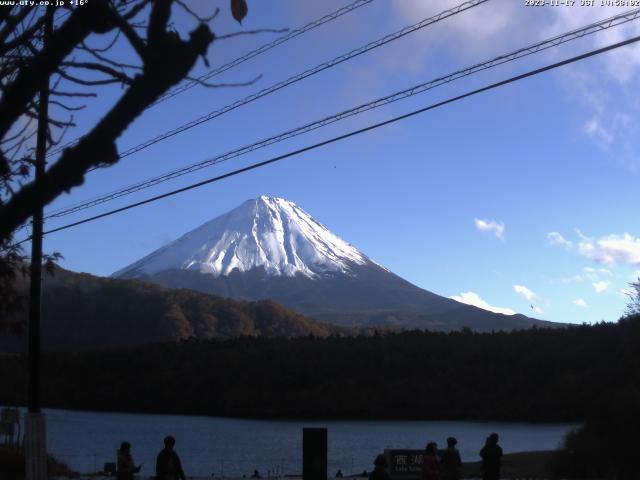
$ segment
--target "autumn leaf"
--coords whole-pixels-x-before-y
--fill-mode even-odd
[[[245,0],[231,0],[231,11],[234,19],[242,25],[242,21],[246,16],[248,12],[248,8],[247,4]]]

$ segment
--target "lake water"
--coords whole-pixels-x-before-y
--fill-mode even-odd
[[[49,452],[81,472],[95,471],[102,468],[104,462],[115,461],[115,453],[122,440],[131,442],[135,463],[143,463],[142,475],[154,474],[155,458],[162,446],[163,437],[170,434],[177,438],[176,449],[181,458],[187,476],[248,476],[256,468],[266,477],[267,472],[291,474],[302,472],[302,427],[328,427],[328,470],[331,476],[340,468],[345,474],[371,470],[374,457],[386,448],[404,448],[421,449],[429,441],[435,441],[443,447],[448,436],[455,436],[464,461],[479,461],[478,453],[489,433],[498,432],[505,453],[532,450],[547,450],[556,448],[566,433],[576,426],[571,424],[544,424],[444,421],[284,421],[252,420],[191,416],[106,413],[54,410],[45,410],[47,418],[47,443]]]

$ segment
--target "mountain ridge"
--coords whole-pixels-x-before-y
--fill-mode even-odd
[[[561,324],[531,318],[521,314],[507,315],[492,312],[468,305],[417,287],[372,260],[352,245],[333,233],[294,203],[284,199],[261,196],[209,221],[130,265],[114,273],[116,277],[141,279],[171,288],[187,288],[225,297],[247,300],[271,299],[305,315],[341,326],[390,326],[404,328],[451,330],[467,327],[479,331],[504,330]]]

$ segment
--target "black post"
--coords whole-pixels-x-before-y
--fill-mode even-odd
[[[303,428],[303,480],[327,480],[327,428]]]
[[[38,126],[35,165],[35,200],[32,223],[32,239],[30,277],[29,332],[29,345],[28,368],[29,373],[28,408],[30,413],[40,413],[40,396],[41,332],[41,288],[42,254],[43,208],[41,197],[41,184],[45,169],[48,120],[49,78],[47,77],[40,88],[39,99]],[[49,7],[45,14],[47,18],[44,29],[44,49],[46,49],[49,32],[51,28],[52,12]]]
[[[49,90],[49,79],[47,75],[41,86],[39,96],[38,126],[35,163],[35,187],[36,197],[33,207],[31,263],[30,268],[29,338],[28,371],[29,375],[28,394],[28,412],[26,416],[25,449],[25,480],[47,480],[46,429],[45,416],[40,412],[41,406],[40,386],[41,382],[41,290],[43,215],[42,194],[42,178],[44,174],[47,145]],[[53,27],[53,7],[47,5],[43,30],[43,53],[47,53],[48,43]]]

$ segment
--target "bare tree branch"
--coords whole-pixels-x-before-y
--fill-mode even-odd
[[[36,21],[33,25],[18,36],[14,37],[11,41],[1,44],[0,45],[0,56],[16,48],[26,42],[31,40],[36,32],[41,28],[44,23],[45,17],[43,16]]]
[[[129,64],[115,61],[110,59],[103,55],[102,55],[93,49],[87,46],[83,43],[80,49],[85,51],[98,60],[99,60],[115,67],[130,69],[135,70],[142,70],[142,66]]]
[[[22,8],[17,14],[13,16],[9,15],[4,20],[5,25],[0,31],[0,42],[5,42],[8,37],[14,32],[17,25],[29,15],[30,11],[26,8]]]
[[[192,31],[188,40],[183,41],[174,33],[166,30],[170,12],[171,0],[159,0],[153,4],[149,29],[150,40],[144,54],[145,65],[142,73],[136,76],[123,96],[96,126],[75,145],[64,150],[57,162],[48,169],[42,181],[43,189],[41,197],[46,205],[61,193],[83,183],[86,172],[92,167],[113,164],[118,158],[115,141],[122,133],[145,109],[170,88],[186,77],[200,55],[204,55],[214,36],[206,25],[201,25]],[[8,202],[0,206],[0,238],[6,238],[29,217],[36,193],[34,184],[30,183],[22,188],[11,197]],[[77,44],[85,39],[79,38]]]
[[[95,80],[87,80],[78,78],[62,70],[58,70],[56,73],[70,82],[85,86],[94,86],[105,85],[110,84],[123,83],[121,80],[113,78],[109,79]]]
[[[14,135],[10,137],[0,140],[0,144],[2,144],[10,142],[17,139],[18,138],[23,135],[26,130],[31,126],[33,122],[32,119],[29,119],[22,128],[21,130]]]
[[[200,15],[195,12],[186,4],[180,0],[176,0],[176,3],[181,7],[191,16],[198,21],[202,23],[208,23],[217,17],[220,12],[220,8],[216,8],[212,14],[208,17],[204,17]]]
[[[131,84],[132,80],[129,76],[110,67],[99,63],[93,62],[84,62],[66,61],[61,63],[61,67],[69,67],[79,69],[98,71],[109,75],[123,83],[127,84]],[[59,70],[58,73],[61,71],[63,70]]]
[[[110,50],[115,44],[118,40],[120,36],[121,32],[120,30],[116,30],[115,33],[114,38],[110,40],[110,41],[107,45],[107,46],[101,48],[95,47],[86,47],[91,49],[92,51],[99,52],[103,53]],[[86,43],[84,41],[80,43],[82,46],[86,46]]]
[[[86,108],[86,105],[76,106],[69,106],[55,100],[49,100],[50,105],[55,105],[60,107],[67,111],[78,111],[82,110]]]
[[[118,15],[116,15],[114,20],[115,20],[117,26],[120,30],[125,36],[128,40],[140,58],[144,60],[145,56],[146,48],[145,42],[143,40],[135,31],[129,23],[124,19]]]
[[[5,93],[0,100],[0,138],[4,137],[10,127],[22,113],[24,106],[36,93],[43,78],[50,76],[58,67],[61,61],[82,41],[93,31],[101,32],[109,29],[109,23],[104,19],[110,13],[107,0],[94,0],[81,8],[75,9],[67,21],[57,30],[52,35],[49,45],[39,53],[35,54],[33,60],[20,70],[14,81],[6,87]]]
[[[87,98],[92,97],[97,97],[97,94],[96,94],[92,92],[67,92],[55,90],[50,91],[50,95],[52,95],[64,97],[83,97]]]

